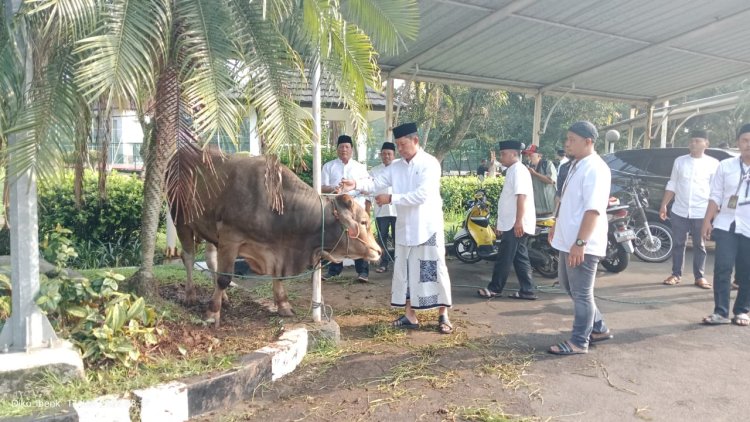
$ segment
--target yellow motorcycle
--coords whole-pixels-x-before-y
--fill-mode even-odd
[[[474,199],[467,204],[469,208],[461,229],[454,235],[454,250],[458,259],[466,263],[476,263],[483,259],[490,261],[496,260],[498,253],[498,245],[500,241],[496,237],[494,227],[490,225],[489,216],[490,212],[485,190],[480,189],[475,192]],[[529,237],[528,244],[528,250],[529,258],[532,268],[547,278],[556,278],[558,274],[559,254],[549,245],[548,236],[551,227],[554,223],[554,219],[549,217],[537,218],[535,234]]]

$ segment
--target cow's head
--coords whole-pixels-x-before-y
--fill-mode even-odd
[[[336,262],[340,262],[345,258],[358,259],[362,258],[371,261],[378,261],[381,257],[382,252],[371,231],[371,222],[369,213],[347,194],[342,194],[333,199],[335,217],[337,227],[332,232],[336,233],[336,243],[324,253],[324,258]],[[330,230],[327,225],[326,230]]]

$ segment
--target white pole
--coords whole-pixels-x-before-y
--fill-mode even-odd
[[[388,77],[386,85],[386,104],[385,117],[384,142],[391,141],[391,132],[393,124],[394,82],[392,78]]]
[[[50,345],[58,339],[49,321],[36,305],[35,300],[40,288],[39,273],[39,257],[37,203],[37,186],[35,174],[28,170],[19,174],[17,163],[11,152],[8,169],[10,195],[9,214],[11,254],[12,311],[0,335],[0,351],[28,352],[32,349]],[[29,95],[33,73],[32,50],[29,43],[17,36],[16,42],[23,41],[18,47],[24,53],[25,76],[24,87],[25,95]],[[24,134],[14,134],[9,137],[9,151],[13,148]],[[21,4],[21,0],[13,0],[11,4],[13,16],[17,13]],[[26,32],[23,28],[15,33],[20,34]],[[23,20],[19,20],[19,25],[24,25]]]
[[[542,93],[538,91],[535,97],[533,121],[532,144],[538,146],[540,141],[541,120],[542,104]]]
[[[312,85],[312,107],[313,129],[313,187],[318,194],[321,194],[321,169],[322,165],[321,146],[321,89],[320,85],[321,67],[319,59],[315,64],[311,81]],[[317,269],[313,274],[312,279],[312,317],[314,322],[321,322],[322,318],[322,297],[321,270]]]
[[[669,101],[665,101],[664,104],[665,115],[662,122],[660,142],[660,148],[666,148],[667,139],[668,125],[669,117],[668,119],[669,107]]]
[[[177,241],[177,237],[176,228],[172,219],[171,214],[168,209],[168,211],[166,214],[166,235],[167,249],[165,255],[165,259],[168,263],[172,259],[180,257],[179,256],[176,245]]]

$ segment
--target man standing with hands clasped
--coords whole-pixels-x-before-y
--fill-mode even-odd
[[[374,213],[376,218],[377,234],[377,240],[383,251],[383,255],[380,263],[375,272],[380,273],[387,271],[389,263],[392,262],[392,257],[388,247],[389,239],[394,246],[395,244],[395,229],[397,213],[394,205],[390,204],[381,206],[376,204],[374,208]],[[384,142],[381,148],[380,156],[383,163],[371,169],[370,174],[374,176],[384,170],[391,165],[395,158],[395,144],[391,142]],[[390,187],[376,193],[392,194],[392,190]]]
[[[670,201],[674,200],[671,210],[670,217],[674,241],[674,247],[672,271],[671,275],[662,282],[666,285],[678,285],[681,281],[688,232],[692,235],[693,245],[693,273],[696,286],[705,289],[711,289],[712,285],[704,277],[706,254],[706,249],[701,234],[701,229],[708,204],[712,179],[719,165],[719,161],[703,153],[709,145],[707,132],[702,130],[693,130],[690,135],[689,154],[677,158],[673,165],[670,179],[667,183],[659,214],[662,220],[667,220],[667,207]]]
[[[499,142],[500,161],[507,169],[504,184],[498,202],[498,216],[496,230],[501,238],[497,259],[494,265],[491,281],[487,287],[478,291],[479,296],[486,298],[491,298],[501,295],[507,281],[512,266],[514,267],[521,289],[508,297],[519,299],[534,300],[538,298],[534,293],[527,245],[528,235],[535,233],[535,217],[536,217],[531,176],[529,171],[519,160],[523,146],[521,142],[513,140]]]
[[[562,190],[555,225],[550,232],[551,245],[560,252],[559,281],[572,298],[574,307],[574,320],[571,338],[549,348],[549,353],[561,355],[582,354],[588,352],[589,343],[611,339],[612,335],[604,322],[603,317],[596,305],[593,293],[597,268],[600,258],[606,254],[608,224],[606,214],[611,182],[610,169],[595,151],[594,146],[598,133],[596,127],[588,121],[578,121],[569,128],[565,145],[566,152],[574,160]]]
[[[378,205],[392,204],[396,206],[398,217],[396,223],[396,246],[392,285],[391,306],[405,308],[405,314],[391,323],[394,328],[409,329],[420,328],[415,310],[439,308],[438,331],[443,334],[450,334],[454,329],[448,317],[448,308],[452,306],[450,279],[445,262],[444,225],[440,187],[441,168],[438,161],[420,147],[416,123],[407,123],[393,128],[393,136],[401,159],[394,162],[384,170],[370,178],[342,180],[341,185],[342,190],[358,189],[367,192],[377,192],[389,186],[393,188],[392,194],[379,194],[374,197]]]

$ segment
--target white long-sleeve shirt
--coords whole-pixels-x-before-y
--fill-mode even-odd
[[[393,190],[391,203],[396,206],[398,217],[396,221],[396,243],[405,246],[417,246],[423,244],[434,234],[440,237],[444,237],[444,226],[440,185],[441,170],[439,162],[431,155],[420,148],[413,158],[409,161],[402,159],[394,162],[372,178],[366,178],[356,179],[357,189],[368,192],[377,192],[390,186]]]
[[[324,186],[338,186],[342,179],[356,179],[369,176],[365,165],[351,159],[345,164],[338,158],[324,164],[321,171],[321,184]],[[359,190],[353,190],[346,193],[355,197],[355,199],[363,208],[365,205],[365,197],[358,196]]]
[[[719,167],[712,181],[710,199],[719,206],[720,210],[713,222],[713,227],[720,230],[729,231],[731,224],[736,223],[735,232],[750,238],[750,166],[743,164],[741,169],[741,157],[726,159],[720,162]],[[735,193],[738,197],[736,208],[728,208],[729,200]],[[745,173],[745,179],[741,180],[743,169]]]
[[[391,204],[380,206],[374,203],[374,215],[376,218],[385,217],[397,217],[397,211],[395,205]],[[377,174],[383,171],[388,167],[381,163],[380,165],[373,167],[370,171],[371,176],[373,177]],[[393,192],[392,188],[388,187],[375,193],[376,194],[392,194]],[[393,160],[390,165],[394,163],[399,160]]]
[[[689,155],[677,157],[673,165],[670,179],[666,186],[666,190],[674,193],[675,197],[671,212],[683,218],[696,219],[702,219],[705,215],[708,204],[711,188],[711,182],[716,171],[719,166],[719,161],[712,157],[705,155],[699,158],[694,158]]]

